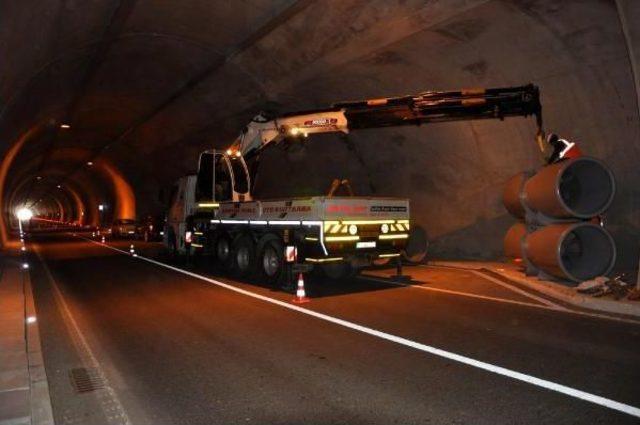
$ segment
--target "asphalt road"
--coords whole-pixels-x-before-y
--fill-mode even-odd
[[[32,281],[56,424],[247,424],[354,423],[409,424],[638,424],[640,418],[616,410],[616,401],[634,409],[640,406],[640,325],[558,311],[540,301],[465,272],[426,268],[426,284],[401,286],[365,278],[336,283],[316,278],[310,290],[312,301],[301,306],[312,314],[289,308],[292,295],[261,286],[260,282],[240,283],[220,275],[205,263],[196,266],[176,265],[198,275],[193,277],[69,235],[57,234],[30,240]],[[136,244],[139,253],[166,262],[156,244]],[[85,367],[93,388],[82,387],[88,381],[69,377]],[[543,388],[546,383],[561,384],[571,391]],[[605,397],[604,403],[585,400],[594,396]],[[127,250],[128,241],[110,244]]]

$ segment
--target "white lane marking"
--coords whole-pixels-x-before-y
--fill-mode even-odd
[[[20,387],[16,387],[5,389],[0,390],[0,394],[2,393],[6,393],[16,391],[21,391],[28,390],[31,388],[28,386],[24,386]]]
[[[508,284],[474,269],[466,268],[457,268],[450,266],[428,265],[420,265],[421,267],[428,268],[439,268],[461,270],[474,274],[486,280],[488,280],[514,292],[544,304],[556,310],[569,310],[564,307],[557,304],[547,299],[537,296],[526,291]]]
[[[472,270],[471,272],[477,276],[490,281],[514,292],[544,304],[554,309],[559,310],[567,310],[566,308],[555,303],[549,300],[542,297],[537,296],[512,285],[510,285],[498,279],[480,272],[481,271]]]
[[[60,306],[62,307],[64,315],[67,317],[67,326],[71,325],[69,331],[75,334],[75,339],[72,334],[72,340],[78,345],[78,349],[83,352],[88,358],[88,362],[90,367],[95,369],[104,382],[104,389],[107,393],[105,397],[100,397],[100,401],[105,415],[110,423],[117,423],[125,425],[131,425],[131,422],[122,404],[117,396],[92,350],[74,318],[68,305],[51,272],[36,246],[35,252],[50,282]]]
[[[630,319],[623,318],[600,313],[595,313],[586,311],[576,310],[567,307],[559,306],[561,308],[555,308],[537,305],[533,306],[540,308],[557,311],[558,312],[572,314],[592,318],[601,319],[629,324],[640,325],[640,320]],[[479,271],[471,269],[451,266],[431,265],[421,265],[421,267],[430,268],[428,267],[441,268],[452,270],[462,270],[476,273],[483,278],[494,281],[492,277],[486,275]],[[509,285],[504,282],[500,282],[503,284],[509,286]],[[519,287],[518,290],[522,290]]]
[[[147,262],[215,285],[237,293],[310,316],[388,341],[473,367],[556,392],[640,418],[640,408],[550,381],[461,355],[384,332],[380,331],[342,319],[331,316],[301,307],[240,288],[185,270],[141,256],[131,257],[128,252],[89,239],[82,238],[90,242],[121,253],[131,258],[136,258]]]
[[[427,291],[436,292],[459,296],[479,299],[497,302],[513,304],[545,309],[546,310],[558,310],[555,308],[544,305],[522,301],[483,295],[465,292],[450,290],[442,288],[427,287],[423,286],[406,284],[389,280],[376,276],[365,274],[360,275],[357,279],[372,281],[399,286],[418,289]]]

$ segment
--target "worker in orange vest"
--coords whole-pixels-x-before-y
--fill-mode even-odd
[[[569,142],[568,140],[559,138],[556,134],[552,133],[547,136],[546,141],[548,145],[552,150],[552,152],[548,158],[546,163],[551,164],[556,163],[562,160],[574,158],[584,155],[575,142]]]

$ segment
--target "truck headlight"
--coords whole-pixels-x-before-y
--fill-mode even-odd
[[[356,235],[358,231],[358,229],[356,225],[353,224],[348,227],[348,231],[350,235]]]
[[[385,234],[389,232],[389,225],[385,223],[386,224],[382,224],[380,229],[381,231],[381,233]]]

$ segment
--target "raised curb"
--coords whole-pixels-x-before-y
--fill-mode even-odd
[[[30,390],[31,425],[53,425],[54,422],[47,378],[43,359],[38,323],[37,319],[34,323],[26,324],[26,339]],[[25,316],[28,317],[32,316],[37,318],[33,296],[30,274],[28,271],[24,273],[25,285]]]
[[[615,301],[587,296],[577,293],[575,289],[550,281],[538,279],[534,277],[528,277],[510,265],[494,262],[484,262],[436,261],[429,261],[427,265],[439,266],[478,271],[479,272],[488,271],[498,274],[507,279],[527,287],[550,297],[579,308],[640,318],[640,302],[636,303],[623,301]]]

